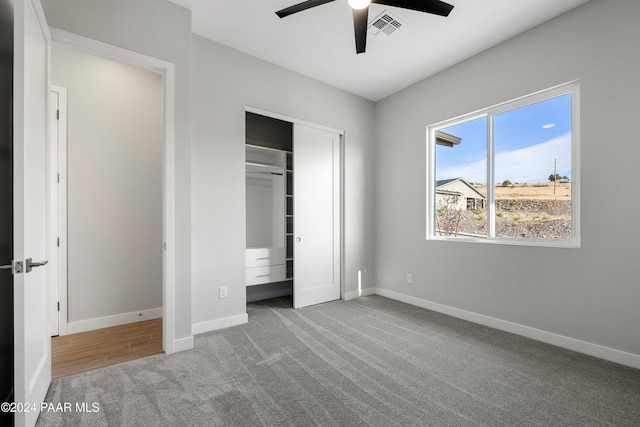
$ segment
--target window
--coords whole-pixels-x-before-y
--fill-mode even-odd
[[[434,125],[428,127],[427,239],[454,240],[540,246],[579,247],[579,182],[578,167],[579,127],[578,122],[579,82],[572,82]]]

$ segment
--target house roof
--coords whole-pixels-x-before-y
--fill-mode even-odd
[[[438,130],[435,132],[436,140],[436,144],[451,147],[458,144],[462,141],[462,138],[458,137],[442,131]]]
[[[478,195],[483,199],[486,199],[486,196],[477,190],[467,181],[464,178],[460,177],[458,178],[439,180],[436,181],[436,193],[455,194],[460,194],[462,193],[442,188],[443,187],[456,181],[460,181],[466,185],[470,189]]]
[[[452,179],[437,180],[436,183],[436,188],[440,187],[449,183],[459,180],[465,180],[462,178],[454,178]]]

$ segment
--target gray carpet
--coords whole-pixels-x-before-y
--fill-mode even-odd
[[[288,308],[284,299],[248,305],[249,324],[197,336],[194,350],[169,356],[161,355],[53,381],[46,402],[73,404],[71,412],[43,412],[38,426],[78,425],[209,426],[420,426],[562,426],[566,425],[617,426],[640,426],[640,371],[579,354],[373,295],[348,302],[339,301],[298,310]],[[98,403],[99,412],[76,412],[77,402]]]

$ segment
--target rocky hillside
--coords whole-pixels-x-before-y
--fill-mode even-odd
[[[496,235],[502,237],[525,238],[566,239],[571,238],[571,201],[567,200],[510,199],[504,199],[496,201]],[[487,236],[487,222],[486,209],[475,211],[460,211],[438,212],[438,222],[440,229],[451,235],[457,234]]]

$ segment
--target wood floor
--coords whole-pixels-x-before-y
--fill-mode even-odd
[[[146,321],[69,335],[52,337],[52,378],[58,378],[153,355],[162,353],[162,319],[155,319]]]

